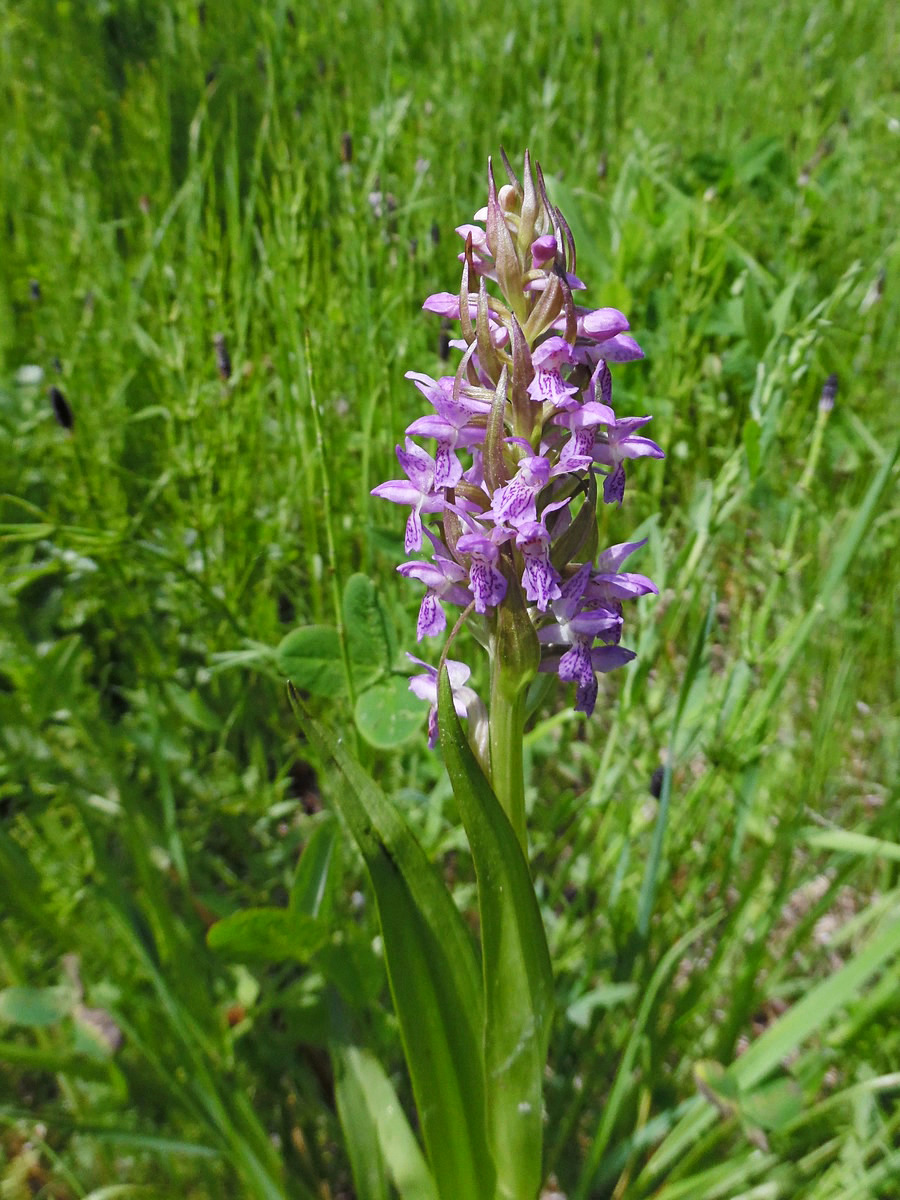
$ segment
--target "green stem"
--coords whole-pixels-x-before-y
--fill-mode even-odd
[[[500,654],[495,652],[491,656],[490,738],[492,783],[494,791],[510,822],[523,850],[527,854],[527,838],[525,816],[523,746],[526,689],[520,686],[512,691],[508,676],[504,678],[504,665]]]

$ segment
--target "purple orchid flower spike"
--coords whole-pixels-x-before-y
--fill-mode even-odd
[[[398,573],[425,586],[417,621],[417,639],[443,634],[448,624],[447,604],[460,607],[480,643],[490,648],[492,705],[499,705],[496,728],[509,730],[510,713],[503,710],[541,669],[576,684],[576,709],[589,714],[597,704],[598,674],[627,663],[634,655],[620,645],[624,602],[657,591],[647,576],[623,570],[623,562],[644,543],[621,543],[604,551],[595,563],[575,561],[582,547],[593,547],[598,473],[603,475],[602,499],[608,504],[623,502],[626,459],[664,457],[661,448],[641,432],[649,416],[618,416],[613,405],[613,367],[644,357],[625,316],[618,308],[576,306],[572,294],[585,286],[577,275],[574,238],[559,209],[551,204],[543,175],[526,154],[524,183],[503,156],[509,182],[499,186],[489,162],[487,204],[457,230],[465,244],[459,289],[429,295],[423,308],[446,319],[461,320],[461,336],[449,343],[463,352],[455,374],[436,379],[414,370],[408,373],[431,410],[412,421],[397,455],[407,478],[378,484],[373,494],[411,508],[404,541],[408,555],[430,540],[430,558],[400,564]],[[480,756],[521,839],[524,827],[524,798],[505,796],[509,750],[491,734],[491,749]],[[434,668],[410,684],[433,703],[437,693]],[[451,678],[459,712],[458,689],[467,687],[457,668]],[[433,438],[434,458],[417,442]]]

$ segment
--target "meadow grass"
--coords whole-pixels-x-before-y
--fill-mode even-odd
[[[558,1012],[546,1084],[546,1166],[568,1198],[900,1197],[897,701],[897,389],[900,325],[900,40],[894,11],[875,0],[798,6],[685,4],[487,6],[433,1],[311,6],[22,0],[0,6],[0,538],[0,896],[0,1158],[4,1196],[349,1196],[354,1136],[336,1112],[330,1044],[338,1011],[349,1042],[374,1052],[409,1101],[362,865],[343,835],[329,901],[344,974],[288,962],[232,962],[205,943],[212,921],[246,906],[285,904],[300,850],[327,820],[329,779],[300,735],[270,650],[296,625],[340,621],[334,598],[354,571],[375,579],[402,649],[413,649],[416,596],[393,572],[402,555],[402,517],[368,492],[396,472],[392,447],[421,404],[404,371],[443,372],[440,321],[419,311],[425,295],[457,286],[455,227],[482,203],[487,154],[533,152],[574,232],[591,302],[624,308],[648,358],[616,373],[617,400],[628,413],[651,413],[666,463],[633,471],[624,509],[601,514],[600,544],[647,535],[641,564],[662,594],[631,615],[636,664],[605,680],[595,719],[585,723],[556,692],[542,701],[527,741],[532,858],[556,973]],[[391,754],[356,745],[470,910],[473,875],[446,783],[421,734]],[[321,712],[353,739],[352,710],[338,700]],[[55,423],[48,388],[59,388],[74,424]],[[830,375],[839,381],[834,411],[818,409]],[[231,373],[217,370],[215,334],[229,350]],[[391,1194],[375,1171],[368,1196]]]

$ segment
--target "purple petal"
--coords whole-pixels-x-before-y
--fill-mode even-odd
[[[371,490],[370,494],[399,504],[417,505],[421,497],[421,493],[409,482],[402,480],[391,480],[380,484]]]
[[[426,637],[438,636],[446,627],[446,618],[442,606],[433,592],[427,591],[421,604],[417,622],[417,640],[421,641]]]
[[[535,556],[526,556],[522,581],[528,600],[536,603],[539,611],[545,612],[550,602],[561,595],[558,583],[560,577],[548,559]]]
[[[624,665],[636,657],[634,652],[624,647],[616,645],[607,645],[594,648],[591,652],[591,662],[594,670],[605,673],[618,668]]]
[[[423,493],[430,493],[433,489],[434,462],[429,454],[407,437],[405,447],[396,446],[397,458],[402,468],[414,485]]]
[[[584,334],[596,341],[604,341],[615,337],[630,328],[629,322],[625,315],[615,308],[603,307],[585,313],[580,323]]]
[[[641,541],[620,543],[610,547],[601,553],[597,561],[597,569],[602,572],[614,572],[632,553],[646,545],[648,539],[644,537]]]
[[[617,574],[600,574],[594,576],[587,590],[588,597],[593,600],[619,600],[632,599],[647,594],[658,594],[658,588],[647,576],[634,573],[619,573]]]
[[[608,504],[614,503],[621,504],[624,494],[626,480],[624,468],[620,462],[611,473],[604,478],[603,489],[603,501]]]
[[[644,358],[644,352],[634,338],[627,334],[623,333],[602,342],[602,355],[607,362],[624,363]]]
[[[540,269],[555,258],[557,250],[557,240],[552,234],[545,234],[534,240],[531,245],[532,262],[535,269]]]
[[[548,402],[557,407],[567,407],[570,402],[570,398],[579,392],[577,386],[568,384],[564,382],[558,370],[552,369],[540,369],[535,372],[534,377],[526,390],[531,399],[538,403]]]
[[[463,472],[462,466],[448,441],[440,441],[437,446],[435,456],[434,488],[454,488],[461,479]]]
[[[413,508],[407,521],[405,531],[404,549],[407,554],[420,550],[422,543],[422,524],[419,512],[417,508]]]

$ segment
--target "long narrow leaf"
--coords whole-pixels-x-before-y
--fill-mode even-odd
[[[443,670],[439,686],[439,726],[442,751],[473,856],[478,885],[485,996],[485,1060],[487,1116],[490,1141],[497,1167],[497,1195],[512,1200],[529,1200],[537,1194],[542,1178],[542,1086],[553,1005],[553,983],[549,952],[529,869],[515,832],[470,749],[454,709],[447,670]]]
[[[389,980],[428,1156],[441,1200],[494,1200],[494,1168],[486,1140],[483,1055],[480,1047],[483,1004],[473,944],[462,917],[409,827],[396,809],[331,733],[306,713],[303,728],[324,759],[332,762],[343,779],[331,793],[363,855],[376,896]]]
[[[335,1046],[332,1051],[339,1067],[338,1096],[353,1093],[357,1106],[357,1119],[370,1130],[377,1146],[377,1156],[384,1165],[401,1200],[437,1200],[437,1191],[427,1165],[388,1076],[371,1053],[357,1046]],[[345,1133],[349,1141],[356,1137],[356,1130],[349,1130],[342,1111]]]

